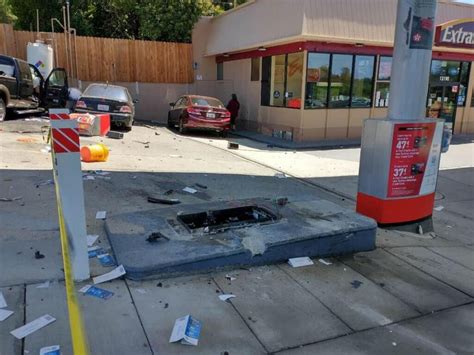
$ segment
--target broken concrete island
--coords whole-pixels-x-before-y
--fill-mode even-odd
[[[203,272],[224,268],[271,264],[302,256],[321,257],[335,256],[374,250],[377,224],[372,220],[326,200],[290,202],[282,206],[275,201],[269,199],[257,198],[253,199],[215,202],[175,206],[120,214],[109,216],[105,223],[107,233],[118,263],[124,266],[127,278],[138,280],[156,277],[166,277]]]

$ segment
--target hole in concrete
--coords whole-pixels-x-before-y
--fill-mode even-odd
[[[270,223],[275,221],[279,218],[268,210],[258,206],[243,206],[240,207],[202,212],[178,215],[177,219],[192,231],[195,231],[202,228],[206,232],[207,232],[232,228],[241,228],[258,223]]]

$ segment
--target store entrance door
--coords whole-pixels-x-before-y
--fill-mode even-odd
[[[429,87],[427,110],[427,116],[431,118],[439,118],[444,119],[446,123],[452,130],[454,126],[457,103],[457,96],[459,88],[459,84],[447,84],[443,85],[438,85]]]

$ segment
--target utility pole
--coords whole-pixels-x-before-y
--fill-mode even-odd
[[[361,149],[357,203],[357,211],[376,220],[380,224],[394,224],[418,222],[430,218],[433,210],[440,155],[444,121],[425,118],[429,74],[431,62],[437,0],[398,0],[392,70],[391,75],[388,117],[382,120],[368,119],[364,121]]]

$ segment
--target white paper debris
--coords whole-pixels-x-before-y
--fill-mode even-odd
[[[93,247],[88,247],[88,252],[95,251],[99,249],[101,249],[101,247],[97,246],[91,246]]]
[[[290,265],[293,267],[299,267],[312,265],[314,264],[312,260],[308,257],[298,257],[296,258],[290,258],[288,261],[289,265]]]
[[[182,158],[182,156],[180,155],[172,154],[170,155],[169,156],[169,157],[174,158]]]
[[[328,266],[331,265],[332,265],[332,263],[327,261],[323,259],[319,259],[318,261],[323,264]]]
[[[23,326],[16,329],[10,332],[10,333],[18,339],[22,339],[32,333],[52,323],[57,320],[55,318],[47,314],[36,319],[31,322],[28,323]]]
[[[397,346],[397,343],[396,342],[392,342],[393,347],[394,346]]]
[[[40,289],[44,288],[49,288],[50,286],[50,281],[46,281],[46,282],[40,284],[35,287]]]
[[[79,290],[80,293],[85,293],[91,288],[89,287],[93,287],[90,285],[86,285],[84,286],[80,289]]]
[[[434,207],[434,210],[439,212],[443,210],[444,208],[444,206],[436,206],[438,207]]]
[[[124,269],[123,265],[119,265],[118,267],[111,271],[107,273],[93,278],[94,285],[95,284],[97,284],[112,280],[117,278],[120,277],[126,273],[125,269]]]
[[[274,174],[274,176],[281,179],[283,178],[287,178],[286,174],[279,172],[278,172]]]
[[[44,347],[40,349],[40,354],[38,355],[59,355],[60,353],[60,346],[58,345],[54,345],[52,346]]]
[[[90,175],[84,175],[83,178],[83,180],[95,180],[95,177]]]
[[[105,176],[110,174],[110,172],[103,171],[99,170],[97,170],[93,172],[98,175]]]
[[[232,294],[223,294],[218,296],[221,301],[227,301],[228,299],[235,298],[236,296]]]
[[[236,280],[236,277],[234,277],[228,274],[225,275],[225,276],[227,280],[233,281]]]
[[[181,344],[197,346],[199,341],[201,326],[201,322],[197,320],[190,315],[187,315],[176,320],[169,341],[171,343],[180,341]]]
[[[7,304],[2,292],[0,290],[0,308],[4,308],[7,307]]]
[[[186,192],[193,194],[197,192],[197,190],[190,187],[187,187],[183,188],[183,191]]]
[[[99,219],[105,220],[106,218],[106,211],[97,211],[96,215],[96,219],[100,220]]]
[[[99,235],[87,235],[87,245],[88,247],[92,247],[95,243],[99,237]]]
[[[4,309],[0,309],[0,321],[3,321],[12,315],[15,312],[8,310]]]

